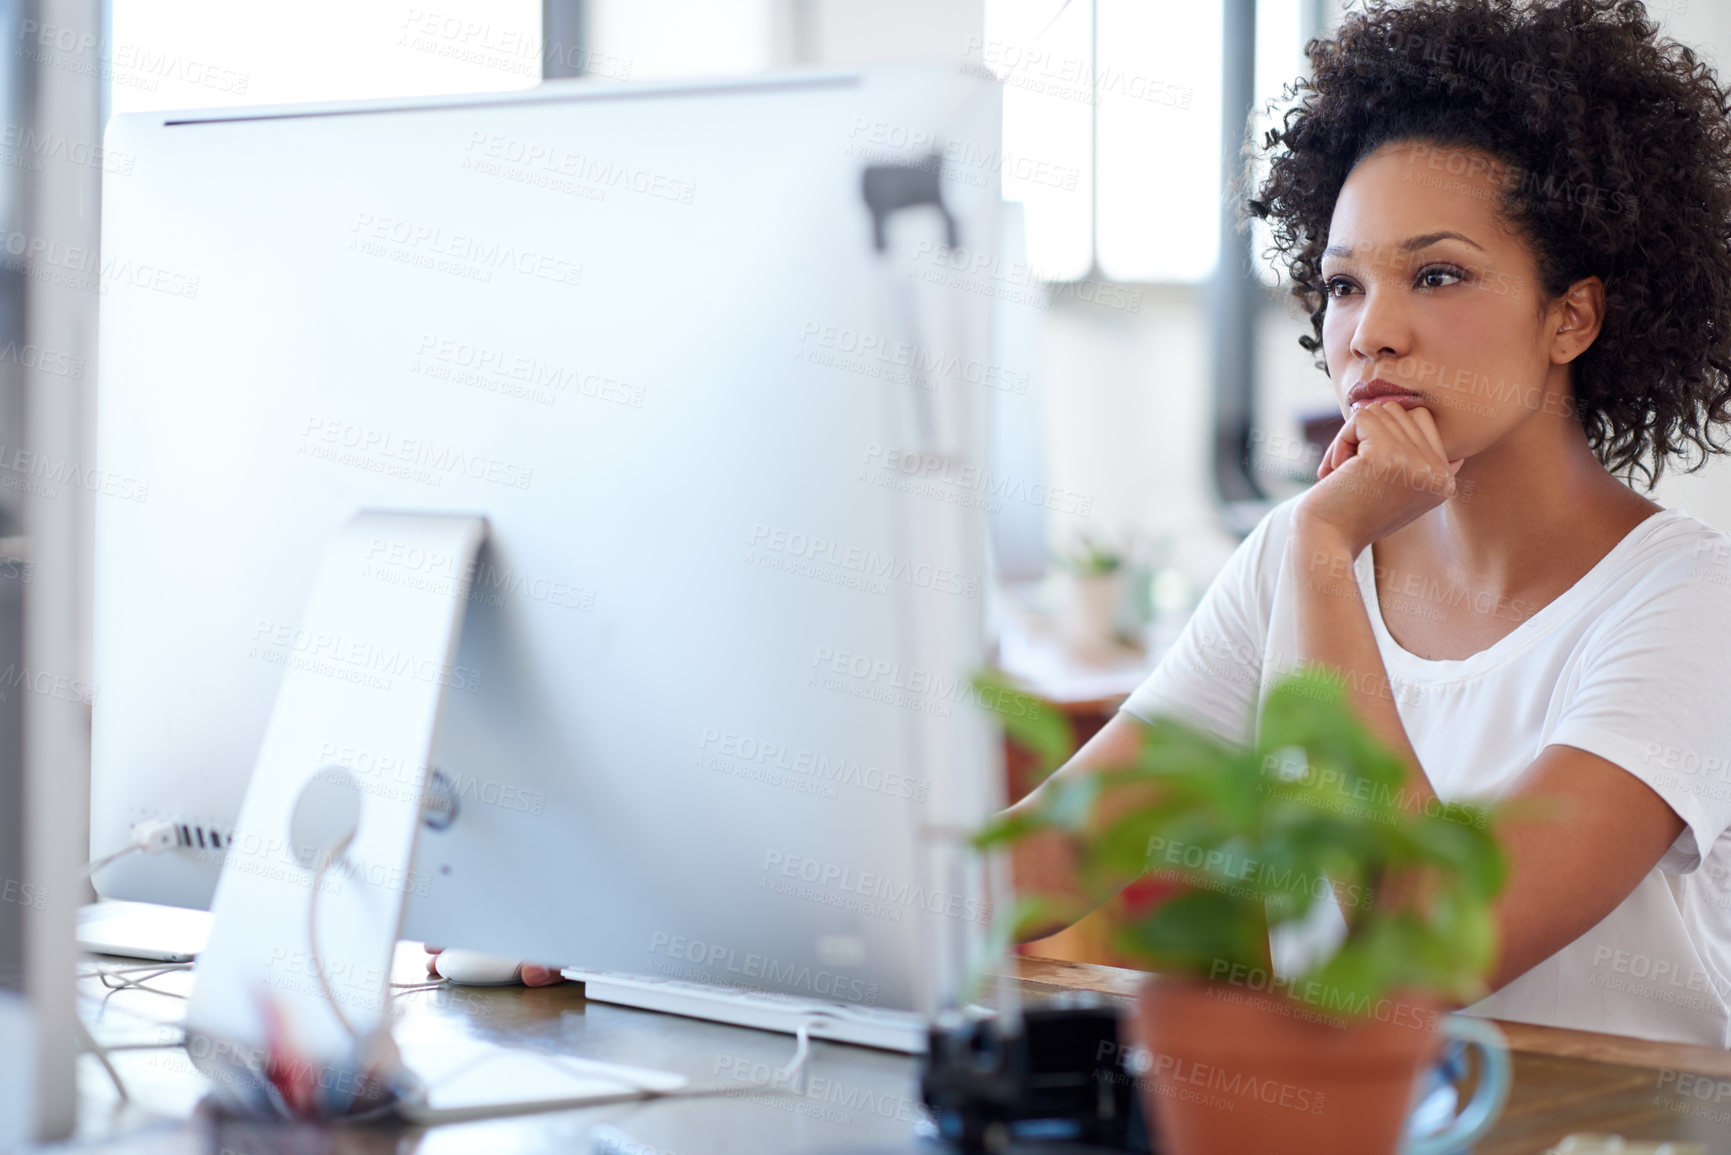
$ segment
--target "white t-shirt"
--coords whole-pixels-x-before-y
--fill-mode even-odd
[[[1146,722],[1161,715],[1178,716],[1233,742],[1251,742],[1260,702],[1273,681],[1296,665],[1296,590],[1302,581],[1358,581],[1400,718],[1422,766],[1440,799],[1491,799],[1507,789],[1546,746],[1560,743],[1600,755],[1647,783],[1686,822],[1686,829],[1652,872],[1600,924],[1469,1010],[1489,1017],[1731,1048],[1731,715],[1731,538],[1676,510],[1663,510],[1638,525],[1571,588],[1488,648],[1461,660],[1427,660],[1405,651],[1388,634],[1367,548],[1349,572],[1307,574],[1286,558],[1294,500],[1269,513],[1230,558],[1179,640],[1122,708]],[[1396,574],[1389,612],[1423,613],[1466,596],[1423,575]],[[1523,607],[1479,604],[1472,608],[1519,618]]]

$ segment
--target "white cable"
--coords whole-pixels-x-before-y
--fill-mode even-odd
[[[311,890],[308,901],[307,933],[309,958],[320,990],[328,1002],[331,1011],[341,1027],[360,1048],[366,1042],[344,1013],[320,955],[318,932],[319,898],[323,888],[323,881],[331,866],[341,861],[353,836],[353,832],[336,847],[321,853],[312,877]]]
[[[88,877],[120,858],[135,852],[156,853],[173,848],[178,843],[175,824],[166,819],[156,818],[137,824],[131,828],[126,845],[109,854],[91,861],[84,867],[83,876]]]
[[[81,972],[77,977],[81,979],[98,979],[109,992],[99,998],[80,992],[80,996],[105,1006],[115,993],[130,989],[183,1000],[187,998],[185,994],[148,985],[149,982],[165,974],[192,969],[192,963],[160,963],[123,966],[110,969],[100,966]]]
[[[801,1093],[804,1072],[810,1058],[810,1031],[815,1026],[828,1025],[829,1019],[819,1016],[802,1019],[796,1031],[797,1041],[794,1057],[778,1073],[779,1079],[786,1083],[794,1093]]]
[[[133,845],[129,845],[117,851],[98,859],[92,861],[84,867],[82,873],[83,877],[88,877],[120,858],[126,855],[142,849],[143,848]]]
[[[140,975],[112,974],[99,972],[95,975],[112,994],[129,989],[137,989],[167,997],[184,999],[188,997],[184,994],[146,985],[151,980],[172,972],[191,969],[191,964],[166,964],[155,968],[149,968],[147,973]]]
[[[115,1087],[121,1103],[125,1104],[131,1101],[125,1085],[109,1059],[107,1048],[96,1042],[81,1018],[75,1018],[74,1022],[83,1047],[90,1053],[96,1057]]]

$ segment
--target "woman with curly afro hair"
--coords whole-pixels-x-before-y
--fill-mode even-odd
[[[1274,156],[1251,210],[1266,221],[1312,327],[1302,344],[1321,358],[1345,418],[1308,491],[1274,509],[1232,556],[1179,641],[1115,719],[1059,773],[1077,775],[1124,759],[1161,715],[1181,717],[1234,741],[1251,737],[1261,693],[1280,674],[1309,663],[1337,671],[1361,717],[1409,764],[1403,803],[1436,811],[1454,799],[1542,799],[1498,829],[1509,859],[1489,995],[1472,1009],[1495,1017],[1731,1047],[1731,538],[1637,493],[1669,464],[1690,469],[1723,448],[1731,407],[1731,118],[1726,91],[1690,50],[1661,38],[1638,0],[1424,0],[1401,7],[1376,0],[1308,49],[1313,72],[1266,143]],[[1049,833],[1016,848],[1020,887],[1071,900],[1070,914],[1086,909],[1067,842]],[[1272,964],[1290,972],[1339,933],[1339,911],[1272,947]]]

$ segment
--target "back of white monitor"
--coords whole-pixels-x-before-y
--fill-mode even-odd
[[[927,871],[921,828],[959,829],[988,811],[996,788],[990,731],[964,680],[980,657],[981,519],[966,502],[884,483],[886,450],[977,458],[988,405],[994,289],[1011,274],[946,254],[936,213],[901,214],[886,268],[873,253],[859,181],[867,163],[935,165],[964,247],[988,253],[998,228],[998,94],[990,85],[933,69],[638,89],[551,85],[528,95],[113,121],[107,146],[135,159],[104,200],[104,260],[127,264],[104,303],[99,448],[103,474],[131,497],[98,507],[93,836],[98,852],[142,818],[166,816],[213,841],[281,836],[233,826],[284,665],[293,663],[370,692],[396,678],[440,680],[446,703],[434,760],[457,807],[448,829],[423,831],[413,865],[362,882],[409,894],[407,936],[560,963],[768,988],[890,1007],[915,1007],[920,936],[982,933],[989,912],[973,878]],[[456,661],[438,665],[298,629],[317,561],[338,527],[359,507],[485,514],[492,528]],[[222,853],[191,850],[120,860],[99,879],[104,896],[207,906]],[[364,577],[422,589],[461,580],[449,562],[380,540]],[[395,797],[414,775],[363,750],[330,749],[377,798]],[[937,444],[915,444],[908,399],[922,378],[944,417]]]

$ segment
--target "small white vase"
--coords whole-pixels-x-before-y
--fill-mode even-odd
[[[1115,638],[1115,626],[1126,588],[1125,576],[1121,570],[1109,573],[1089,575],[1067,574],[1063,587],[1058,624],[1060,636],[1066,646],[1079,656],[1101,656],[1110,654],[1119,648]]]

